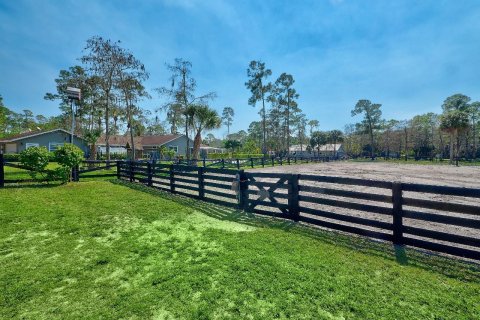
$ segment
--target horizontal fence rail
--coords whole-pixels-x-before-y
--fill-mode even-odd
[[[480,204],[476,199],[480,198],[480,189],[437,186],[339,177],[295,174],[254,172],[202,165],[198,166],[190,165],[137,162],[117,162],[117,174],[119,178],[142,183],[152,187],[183,195],[256,213],[298,221],[326,228],[392,242],[397,245],[405,245],[472,259],[480,260]],[[439,201],[423,196],[428,195],[458,197],[466,203],[456,203],[452,201]]]
[[[338,177],[301,174],[246,172],[242,169],[208,166],[206,162],[198,165],[162,163],[142,161],[128,161],[90,162],[86,161],[74,170],[74,181],[82,177],[111,176],[124,180],[141,183],[153,188],[255,213],[283,218],[306,223],[326,228],[392,242],[397,245],[405,245],[472,259],[480,260],[480,189],[440,186]],[[0,167],[0,187],[5,183],[4,166],[13,166],[2,161]]]

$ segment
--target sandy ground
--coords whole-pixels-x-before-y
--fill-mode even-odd
[[[450,186],[476,188],[480,188],[480,167],[459,167],[444,165],[426,165],[356,162],[331,162],[323,163],[268,167],[260,169],[248,170],[253,173],[258,172],[307,174],[316,175],[345,177],[385,181]],[[458,203],[478,206],[479,210],[478,215],[470,215],[404,206],[404,209],[436,214],[467,218],[480,221],[480,199],[463,197],[411,192],[404,192],[404,197],[408,198],[434,200],[440,202]],[[480,229],[461,227],[410,219],[404,219],[404,225],[420,227],[425,229],[478,238],[480,237]],[[322,210],[337,214],[351,216],[385,222],[392,223],[392,217],[374,213],[300,201],[302,206]],[[308,185],[323,188],[346,190],[391,196],[391,190],[387,189],[316,182],[300,180],[300,185]],[[326,195],[321,193],[315,193],[301,192],[300,194],[321,198],[359,203],[391,208],[393,204]],[[338,221],[322,217],[311,216],[310,214],[300,213],[303,215],[322,220],[339,223]],[[256,181],[274,182],[279,179],[265,178],[260,178]],[[278,189],[274,192],[285,193],[286,190]],[[370,230],[376,229],[366,226],[361,227]],[[270,208],[260,207],[260,209],[276,210]],[[348,225],[354,225],[349,223],[339,222]],[[285,203],[280,198],[278,202]],[[419,237],[411,235],[414,239]]]
[[[440,185],[475,188],[480,188],[480,166],[464,166],[458,167],[446,165],[426,165],[383,163],[353,162],[330,162],[323,163],[268,167],[260,169],[248,170],[254,172],[270,172],[285,173],[312,174],[330,176],[336,176],[387,181],[395,181],[435,185]]]
[[[459,187],[480,188],[480,167],[459,167],[444,165],[426,165],[383,163],[355,162],[330,162],[326,163],[278,166],[259,169],[246,170],[250,172],[291,173],[343,177],[387,181],[397,181],[407,183],[453,186]],[[480,199],[456,196],[411,192],[404,192],[403,197],[408,198],[433,200],[439,202],[466,204],[478,207],[478,214],[470,215],[413,207],[404,206],[404,210],[410,210],[441,215],[471,219],[477,228],[461,227],[413,219],[404,218],[404,225],[456,235],[460,235],[480,239]],[[336,206],[319,204],[306,201],[300,201],[300,206],[334,214],[357,217],[391,224],[393,220],[392,216],[365,211],[344,208]],[[323,189],[336,189],[391,196],[392,190],[373,187],[368,187],[309,181],[300,179],[300,185],[314,186]],[[235,191],[229,190],[234,176],[219,174],[207,174],[204,181],[225,185],[228,189],[220,189],[209,185],[205,189],[215,191],[217,195],[205,194],[208,198],[231,202],[237,202],[233,199],[226,199],[222,195],[235,195]],[[328,195],[321,192],[313,192],[301,191],[299,195],[364,204],[392,209],[392,203],[357,199]],[[358,227],[365,229],[391,234],[391,231],[337,220],[333,217],[322,217],[302,212],[301,215],[316,219]],[[273,191],[272,195],[278,203],[286,205],[287,184],[283,183],[281,187]],[[255,200],[261,198],[266,192],[251,184],[250,189],[252,193],[248,198]],[[280,210],[269,206],[257,205],[257,209],[273,212],[280,212]],[[256,181],[263,182],[277,182],[279,178],[255,177]],[[185,184],[196,187],[198,183],[195,177],[191,178],[184,177],[192,183],[177,183],[179,189],[181,184]],[[426,240],[473,249],[475,248],[431,239]],[[196,191],[180,190],[190,194],[196,194]],[[406,235],[412,238],[421,238],[414,235]],[[278,198],[275,193],[283,195]],[[222,182],[215,180],[223,178]],[[268,196],[264,201],[269,202]]]

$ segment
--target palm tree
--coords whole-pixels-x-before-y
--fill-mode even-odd
[[[440,128],[450,134],[450,163],[453,163],[454,155],[457,159],[457,166],[458,164],[458,157],[460,145],[460,139],[459,134],[467,128],[469,124],[468,114],[470,97],[460,94],[454,94],[446,99],[442,105],[443,113],[441,117],[441,123]],[[454,143],[456,137],[456,150],[454,150]]]
[[[194,145],[192,159],[198,159],[199,152],[202,139],[201,136],[202,132],[206,130],[218,129],[221,125],[221,120],[216,110],[210,108],[206,105],[191,105],[187,111],[188,116],[192,126],[195,132]]]
[[[90,130],[86,130],[83,135],[83,138],[86,140],[90,147],[90,160],[95,160],[96,158],[96,143],[99,138],[101,135],[101,130],[99,129],[94,129]]]
[[[320,156],[320,146],[325,145],[327,142],[328,138],[327,133],[320,131],[316,131],[312,133],[310,141],[310,144],[313,150],[316,146],[317,148],[318,156]]]
[[[338,130],[333,130],[329,132],[329,138],[333,143],[333,148],[334,148],[333,153],[334,159],[336,156],[336,146],[337,142],[342,142],[343,140],[343,135],[342,131]]]
[[[230,126],[232,125],[234,114],[234,109],[230,107],[226,107],[223,109],[222,118],[222,119],[227,127],[227,136],[231,135],[230,134]]]
[[[313,129],[318,129],[319,125],[319,121],[317,120],[310,120],[308,123],[308,124],[310,127],[310,135],[311,137],[313,133]]]
[[[453,163],[454,157],[456,158],[456,164],[458,167],[458,158],[460,146],[459,137],[459,133],[466,129],[469,123],[468,115],[464,112],[458,110],[454,110],[444,113],[441,118],[441,129],[446,132],[450,133],[450,163],[454,164]],[[454,143],[456,137],[456,148],[454,148]]]

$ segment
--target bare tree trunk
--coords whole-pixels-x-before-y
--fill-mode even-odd
[[[450,134],[450,154],[449,159],[450,157],[450,163],[453,164],[454,156],[454,133],[453,130]]]
[[[262,112],[263,120],[262,118],[263,134],[263,141],[262,152],[265,156],[266,152],[266,117],[265,106],[265,102],[262,94]]]
[[[186,142],[186,157],[188,161],[190,158],[190,145],[189,141],[188,124],[188,116],[186,113],[185,118],[186,118],[185,129],[185,133],[187,141]]]
[[[96,145],[94,142],[92,145],[91,143],[90,150],[90,160],[96,160]]]
[[[476,127],[475,119],[474,119],[472,124],[473,130],[473,159],[476,159],[477,151]]]
[[[371,158],[373,161],[374,157],[374,144],[373,131],[374,130],[370,129],[370,139],[371,149],[370,147],[371,151]]]
[[[287,88],[287,154],[288,154],[290,146],[290,121],[289,123],[290,115],[290,96]]]
[[[105,133],[106,143],[106,152],[107,160],[110,160],[110,148],[109,139],[110,135],[109,128],[109,95],[110,91],[108,89],[106,92],[106,99],[105,118],[105,123],[106,129]]]
[[[132,155],[132,160],[135,160],[136,158],[136,153],[135,148],[134,137],[132,123],[131,117],[129,120],[130,137],[131,141]]]
[[[198,158],[201,142],[201,130],[198,130],[196,134],[194,139],[194,143],[192,159],[197,160],[198,160]]]

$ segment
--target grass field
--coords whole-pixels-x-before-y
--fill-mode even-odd
[[[32,179],[30,175],[28,170],[27,170],[6,166],[4,167],[5,175],[5,180],[28,180]],[[97,175],[112,174],[116,174],[116,168],[114,167],[109,169],[87,172],[81,174],[81,180],[86,180],[84,179],[90,180],[94,178],[95,180],[102,179],[108,179],[108,177],[104,178],[91,177]],[[49,163],[46,169],[50,170],[58,167],[58,163]]]
[[[282,318],[309,319],[480,319],[480,273],[477,266],[424,255],[413,251],[396,251],[388,245],[348,237],[324,231],[316,231],[287,222],[245,215],[240,212],[180,198],[144,188],[113,181],[90,181],[57,186],[29,187],[13,187],[0,190],[0,318],[45,319],[116,319],[120,318],[141,319],[259,319]]]

